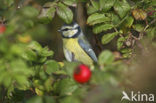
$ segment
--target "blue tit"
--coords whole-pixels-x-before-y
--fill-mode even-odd
[[[65,57],[67,60],[68,61],[78,61],[83,63],[87,65],[91,65],[94,63],[92,62],[97,62],[97,58],[92,48],[91,47],[91,46],[87,40],[80,27],[77,23],[73,23],[69,24],[64,24],[61,28],[61,29],[57,31],[61,32],[62,37],[63,41],[63,49]]]

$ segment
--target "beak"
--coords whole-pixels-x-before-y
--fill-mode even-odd
[[[58,32],[61,32],[63,30],[59,29]]]

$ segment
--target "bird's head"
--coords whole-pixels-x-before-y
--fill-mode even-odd
[[[65,38],[74,38],[78,37],[81,33],[81,29],[79,25],[75,22],[74,22],[70,24],[65,24],[62,26],[60,30],[57,31],[61,32],[62,37]]]

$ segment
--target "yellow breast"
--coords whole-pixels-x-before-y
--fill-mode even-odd
[[[65,48],[69,51],[70,51],[74,54],[74,58],[79,61],[83,63],[88,65],[92,65],[93,61],[86,53],[81,47],[78,42],[78,39],[76,38],[73,39],[73,38],[69,39],[63,39],[63,43],[64,45],[63,44],[64,48]]]

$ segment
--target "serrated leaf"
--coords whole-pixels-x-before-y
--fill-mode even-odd
[[[112,39],[113,41],[113,39],[118,33],[119,32],[116,32],[112,33],[104,34],[101,41],[103,43],[101,44],[106,44],[110,42]]]
[[[100,33],[100,32],[108,30],[114,27],[113,26],[112,24],[100,24],[102,25],[98,25],[93,28],[93,32],[96,34]]]
[[[97,13],[93,13],[95,14],[90,15],[87,20],[87,22],[89,25],[93,25],[104,22],[109,21],[110,21],[110,18],[104,16],[106,15],[98,13]]]
[[[122,0],[122,1],[117,0],[114,5],[114,8],[118,15],[122,18],[127,14],[130,9],[130,6],[126,0]]]
[[[58,16],[62,19],[68,24],[72,22],[73,18],[73,13],[72,12],[68,7],[61,3],[58,3],[58,6],[56,11],[57,11]]]
[[[108,50],[103,51],[99,56],[98,59],[98,63],[102,65],[103,64],[107,64],[105,65],[110,64],[114,61],[114,56],[112,52]]]
[[[105,12],[109,10],[113,7],[114,3],[116,0],[100,0],[99,2],[100,6],[100,10],[104,11]]]

